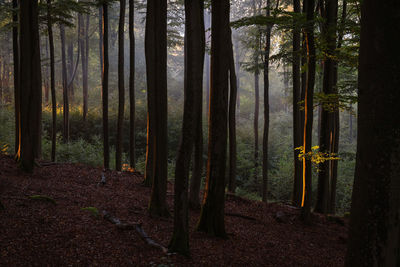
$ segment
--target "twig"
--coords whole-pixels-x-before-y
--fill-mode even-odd
[[[253,217],[248,216],[236,213],[225,213],[226,216],[237,217],[249,220],[256,221],[257,219]]]
[[[165,247],[157,243],[149,237],[143,229],[141,223],[122,223],[119,218],[113,216],[109,213],[106,211],[102,211],[103,217],[106,220],[116,225],[117,229],[122,230],[134,230],[138,233],[142,240],[148,244],[150,246],[161,249],[163,253],[167,253],[168,249]]]

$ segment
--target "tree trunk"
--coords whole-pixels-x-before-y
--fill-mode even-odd
[[[108,4],[104,3],[102,7],[102,29],[101,34],[103,42],[102,45],[102,49],[101,60],[103,68],[102,69],[102,91],[103,125],[103,147],[104,167],[105,171],[109,169],[109,136],[108,113],[108,103],[109,69],[109,59],[108,38],[109,40],[108,31]]]
[[[135,163],[136,159],[135,154],[135,99],[135,46],[134,23],[134,0],[129,0],[129,36],[130,44],[129,48],[130,54],[130,61],[129,84],[129,92],[130,114],[130,138],[129,147],[130,163],[130,167],[134,169],[135,167]]]
[[[118,105],[118,120],[117,127],[116,150],[116,168],[117,172],[122,170],[122,162],[123,140],[123,133],[124,111],[125,98],[124,77],[124,32],[125,18],[126,0],[120,0],[120,13],[118,33],[118,94],[119,98]]]
[[[65,32],[64,25],[60,23],[60,37],[61,43],[62,65],[62,70],[63,92],[63,141],[66,143],[70,142],[69,141],[69,107],[68,90],[68,86],[67,67],[66,63],[65,44]]]
[[[236,99],[237,105],[237,110],[236,115],[239,116],[240,112],[240,55],[239,51],[240,47],[239,46],[239,42],[236,35],[236,37],[234,41],[234,48],[236,52],[235,55],[235,71],[237,82],[236,80],[237,90],[237,101]]]
[[[13,18],[13,27],[12,31],[13,41],[13,46],[14,78],[14,99],[15,121],[15,154],[19,155],[20,135],[20,90],[19,81],[20,83],[19,74],[19,58],[18,35],[18,11],[16,11],[18,7],[18,0],[13,0],[12,4],[14,10],[12,20]]]
[[[300,29],[294,24],[293,33],[293,62],[292,66],[293,78],[293,132],[294,156],[294,179],[292,201],[293,205],[299,207],[301,206],[302,190],[302,166],[299,160],[299,150],[295,149],[302,146],[301,137],[301,117],[300,106],[299,104],[301,100],[300,89],[301,89],[300,80]],[[300,0],[293,0],[294,10],[295,13],[301,13],[300,4]]]
[[[235,68],[234,55],[233,50],[232,37],[231,33],[230,40],[230,51],[229,60],[230,58],[229,67],[229,75],[230,79],[229,83],[230,87],[229,102],[229,167],[228,192],[234,193],[236,189],[236,184],[237,162],[237,156],[236,133],[236,112],[237,90],[237,78]]]
[[[315,77],[316,62],[315,55],[314,28],[314,12],[315,0],[304,0],[306,8],[306,12],[308,24],[305,29],[305,41],[307,56],[307,77],[305,87],[305,116],[304,123],[303,146],[306,155],[311,151],[312,136],[313,116],[313,101]],[[303,192],[301,218],[306,222],[310,221],[312,198],[312,163],[310,158],[303,158]]]
[[[204,26],[204,4],[203,0],[185,0],[185,7],[185,84],[184,111],[183,118],[182,135],[177,156],[175,173],[174,196],[174,229],[172,238],[169,245],[170,252],[177,252],[183,255],[189,255],[189,234],[188,211],[188,198],[189,172],[197,125],[196,118],[199,118],[196,114],[199,105],[203,105],[199,98],[202,93],[205,43]]]
[[[86,18],[86,26],[82,17],[82,21],[81,32],[82,32],[79,36],[82,54],[82,78],[83,98],[83,121],[86,121],[88,110],[88,66],[89,60],[88,62],[89,56],[89,29],[90,17],[87,13]]]
[[[103,68],[104,64],[103,55],[103,15],[102,6],[100,6],[99,9],[99,53],[100,65],[101,81],[103,81]]]
[[[41,93],[41,79],[40,48],[39,37],[38,12],[38,5],[37,1],[21,1],[20,6],[20,47],[20,66],[19,73],[24,73],[20,77],[21,92],[20,97],[20,130],[19,135],[20,141],[19,156],[20,166],[24,171],[31,172],[34,167],[34,159],[39,157],[41,136]]]
[[[398,115],[400,111],[400,96],[398,75],[400,67],[400,54],[398,49],[400,25],[400,1],[390,0],[383,2],[378,1],[364,0],[361,5],[361,30],[359,68],[359,78],[358,129],[356,167],[353,191],[348,245],[345,266],[399,266],[400,262],[400,175],[400,119]]]
[[[207,121],[209,120],[209,116],[210,100],[210,85],[211,87],[210,80],[210,54],[206,52],[205,56],[206,76],[206,111]],[[210,11],[207,10],[205,13],[205,30],[209,30],[211,27],[211,18]],[[206,32],[206,43],[211,43],[211,36],[210,32]]]
[[[338,0],[327,0],[325,8],[325,21],[322,27],[322,33],[324,40],[327,45],[324,58],[323,93],[326,96],[334,93],[335,81],[335,66],[334,55],[336,47],[337,14]],[[330,182],[331,166],[331,162],[326,161],[319,164],[317,198],[316,203],[315,212],[326,214],[329,210],[330,202]],[[333,134],[335,117],[335,113],[328,107],[322,105],[320,131],[319,146],[320,152],[331,154],[333,153]]]
[[[226,237],[224,218],[226,153],[227,141],[228,97],[229,51],[231,42],[226,42],[230,36],[230,28],[229,24],[230,12],[230,1],[226,0],[212,0],[212,33],[211,56],[211,72],[210,111],[209,140],[208,151],[207,176],[203,204],[197,230],[202,231],[214,236]]]
[[[263,144],[263,177],[262,194],[262,198],[263,202],[267,202],[268,194],[268,151],[269,129],[270,116],[269,111],[269,61],[271,42],[271,36],[272,24],[268,24],[266,31],[266,41],[264,55],[264,121]],[[266,17],[270,17],[270,0],[267,0],[266,13]]]
[[[74,69],[74,56],[73,52],[74,52],[73,40],[70,40],[67,45],[67,52],[68,60],[67,64],[68,70],[68,77],[73,77]],[[73,102],[74,96],[74,86],[73,82],[72,82],[68,89],[68,93],[69,101],[72,102]],[[78,38],[80,38],[80,32],[78,29]],[[80,42],[78,40],[78,46]],[[84,55],[82,50],[82,56]],[[82,16],[80,15],[79,15],[80,17]]]
[[[44,97],[45,101],[45,105],[47,106],[49,101],[49,93],[50,89],[49,76],[50,76],[48,64],[45,68],[45,73],[46,77],[44,83],[44,92],[45,96]],[[49,59],[49,53],[48,42],[49,41],[45,40],[45,46],[46,56],[46,60]]]
[[[47,26],[50,50],[50,86],[52,106],[52,127],[51,138],[52,142],[51,159],[52,162],[55,162],[56,158],[56,134],[57,108],[55,86],[55,65],[54,46],[54,42],[52,26],[51,10],[51,6],[52,0],[47,0]]]
[[[167,157],[167,88],[167,0],[148,0],[147,5],[145,43],[146,68],[148,93],[148,117],[149,124],[148,129],[152,131],[152,135],[147,135],[151,138],[153,153],[152,151],[153,160],[152,165],[153,175],[152,190],[149,208],[150,215],[168,217],[169,213],[166,201],[167,179],[168,172]]]

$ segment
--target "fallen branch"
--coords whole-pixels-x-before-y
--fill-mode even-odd
[[[256,221],[257,219],[253,217],[248,216],[236,213],[225,213],[226,216],[237,217],[249,220]]]
[[[148,244],[150,246],[161,249],[164,253],[165,253],[169,252],[167,248],[157,243],[149,237],[143,229],[141,223],[122,223],[119,218],[113,216],[109,213],[106,211],[102,211],[103,217],[106,220],[116,225],[117,229],[122,230],[134,230],[138,233],[142,240]]]

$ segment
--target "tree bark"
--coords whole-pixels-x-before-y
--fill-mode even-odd
[[[14,99],[15,121],[15,154],[17,155],[19,154],[20,136],[20,90],[19,81],[20,83],[19,74],[19,56],[18,33],[18,25],[17,27],[18,19],[18,11],[16,11],[18,7],[18,0],[13,0],[12,4],[14,10],[12,20],[13,18],[13,27],[12,31],[13,41],[13,51],[14,73]]]
[[[326,0],[325,11],[325,21],[322,27],[322,33],[324,40],[327,45],[324,58],[323,93],[326,96],[334,93],[335,81],[335,66],[334,55],[336,47],[337,33],[336,35],[337,25],[337,16],[338,0]],[[330,202],[330,182],[332,182],[330,175],[332,171],[331,166],[331,162],[327,161],[319,164],[317,197],[316,202],[315,212],[326,214],[329,210]],[[331,154],[333,153],[333,136],[335,116],[335,111],[323,105],[321,113],[320,135],[319,142],[319,148],[321,152]]]
[[[120,0],[120,13],[118,33],[118,97],[119,95],[118,102],[118,118],[117,127],[116,150],[116,170],[121,172],[122,168],[122,162],[123,140],[123,133],[124,111],[125,99],[124,76],[124,32],[125,18],[126,0]]]
[[[21,1],[20,6],[20,44],[19,48],[20,60],[20,65],[19,73],[24,73],[20,77],[21,92],[20,97],[20,129],[19,136],[20,140],[19,157],[20,165],[23,170],[29,172],[33,171],[35,158],[39,158],[41,135],[41,99],[42,95],[40,53],[38,14],[38,5],[37,1]]]
[[[130,44],[129,48],[130,54],[130,61],[129,84],[129,92],[130,114],[130,138],[129,147],[130,163],[130,167],[134,169],[136,160],[135,153],[135,106],[136,108],[135,101],[135,46],[134,23],[134,0],[129,0],[129,36]]]
[[[214,236],[226,237],[224,220],[225,192],[225,179],[227,140],[228,98],[229,52],[231,42],[226,42],[230,38],[230,28],[229,24],[230,12],[230,4],[228,0],[212,0],[212,33],[211,56],[211,80],[210,103],[210,115],[207,176],[203,204],[197,230],[202,231]]]
[[[205,43],[204,26],[204,4],[203,0],[185,0],[185,86],[184,109],[181,141],[177,155],[175,174],[174,195],[174,231],[169,246],[170,252],[177,252],[183,255],[189,255],[189,234],[188,211],[188,198],[189,172],[195,138],[197,125],[196,118],[199,118],[196,114],[199,105],[203,105],[199,98],[202,93]]]
[[[82,30],[82,34],[80,34],[80,40],[82,55],[82,77],[83,99],[83,121],[86,121],[88,110],[88,74],[89,52],[89,29],[90,17],[88,13],[86,16],[86,26],[82,17],[82,24],[81,28]]]
[[[400,119],[398,115],[400,111],[400,96],[398,75],[400,68],[400,54],[398,49],[400,25],[400,1],[390,0],[383,2],[378,1],[364,0],[361,5],[361,31],[359,64],[358,89],[359,96],[358,109],[358,129],[356,167],[353,191],[348,245],[345,266],[400,266],[400,175]]]
[[[293,205],[299,207],[301,206],[302,182],[302,167],[301,163],[299,159],[299,150],[295,149],[302,146],[301,135],[301,118],[300,103],[301,99],[300,68],[300,29],[295,23],[293,30],[293,62],[292,66],[293,78],[293,140],[294,148],[293,146],[294,173],[294,179],[292,201]],[[301,13],[300,4],[300,0],[293,0],[294,10],[295,13]]]
[[[51,0],[47,0],[47,26],[49,43],[50,55],[50,86],[52,106],[52,127],[51,138],[52,142],[51,157],[51,161],[54,162],[56,161],[56,136],[57,114],[57,108],[55,86],[55,66],[54,45],[53,30],[52,25],[51,8],[52,2]]]
[[[66,143],[70,142],[69,141],[69,107],[68,90],[68,86],[67,67],[66,63],[65,42],[65,32],[64,25],[60,23],[60,37],[61,43],[62,65],[62,73],[63,95],[63,141]]]
[[[303,146],[306,155],[311,151],[312,136],[313,116],[313,101],[315,77],[316,61],[315,55],[314,26],[314,12],[315,0],[304,0],[304,4],[306,7],[306,13],[308,25],[306,26],[304,31],[307,56],[307,75],[305,87],[305,118],[304,123]],[[312,163],[310,158],[303,158],[303,193],[301,217],[304,221],[308,222],[310,220],[312,199]]]
[[[105,2],[102,7],[102,34],[101,34],[103,42],[102,45],[102,57],[101,55],[102,63],[102,91],[103,125],[103,147],[104,167],[105,171],[109,169],[109,136],[108,113],[108,103],[109,69],[109,61],[108,38],[109,40],[108,31],[108,4]]]
[[[148,143],[152,141],[152,156],[153,160],[151,166],[153,173],[152,190],[149,208],[150,215],[157,216],[168,217],[169,213],[166,201],[167,179],[168,170],[167,161],[167,78],[167,0],[148,0],[147,5],[145,43],[146,66],[148,97],[148,130],[153,133],[148,133],[149,138]]]

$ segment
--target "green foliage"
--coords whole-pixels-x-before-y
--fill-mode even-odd
[[[81,210],[85,211],[89,211],[91,214],[97,218],[99,217],[99,212],[97,208],[95,207],[84,207],[86,208],[81,208]]]
[[[50,197],[49,196],[41,195],[34,195],[27,197],[32,200],[36,200],[45,201],[55,205],[57,205],[56,201]]]

